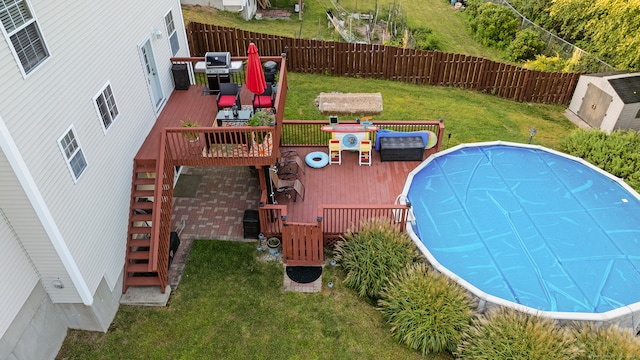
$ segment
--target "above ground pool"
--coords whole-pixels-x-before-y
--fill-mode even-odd
[[[640,196],[620,180],[579,159],[541,147],[498,142],[458,146],[432,156],[410,173],[403,194],[410,203],[415,221],[408,226],[410,233],[420,248],[436,268],[445,273],[483,299],[535,311],[564,313],[569,319],[600,319],[603,313],[617,311],[624,316],[629,315],[636,326],[640,305]]]

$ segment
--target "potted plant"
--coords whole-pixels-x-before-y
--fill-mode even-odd
[[[191,121],[190,119],[186,121],[180,119],[180,124],[182,127],[191,128],[196,128],[201,126],[195,121]],[[193,131],[194,132],[187,132],[183,133],[184,137],[191,142],[193,142],[197,141],[199,137],[197,132]]]
[[[262,111],[256,111],[249,119],[247,122],[247,126],[273,126],[275,123],[275,117],[273,114]],[[262,131],[255,131],[257,132],[252,132],[251,137],[255,140],[257,144],[262,144],[265,138],[268,134],[268,132]]]
[[[281,241],[278,237],[272,237],[267,240],[267,246],[269,250],[269,253],[273,255],[277,255],[280,247]]]

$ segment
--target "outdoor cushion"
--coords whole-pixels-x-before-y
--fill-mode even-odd
[[[235,103],[236,105],[236,95],[221,95],[218,102],[218,106],[219,108],[232,107]]]

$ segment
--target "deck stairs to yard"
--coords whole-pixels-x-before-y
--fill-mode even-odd
[[[123,290],[126,293],[128,286],[160,286],[160,290],[165,288],[166,279],[162,279],[160,274],[156,271],[150,271],[150,244],[152,236],[153,224],[152,214],[155,184],[156,160],[135,160],[132,179],[132,185],[129,216]]]

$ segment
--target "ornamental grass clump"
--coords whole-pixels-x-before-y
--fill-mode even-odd
[[[549,318],[532,315],[520,312],[510,308],[500,308],[489,311],[486,315],[474,320],[472,327],[465,335],[456,352],[457,357],[461,359],[520,359],[525,360],[538,359],[551,360],[560,359],[564,360],[577,359],[580,353],[578,348],[575,344],[575,338],[566,330],[558,326],[555,321]]]
[[[590,323],[583,323],[574,325],[573,333],[577,340],[577,344],[582,352],[582,358],[594,358],[627,359],[640,358],[640,340],[636,338],[631,330],[626,329],[622,329],[615,325],[609,326],[596,326]]]
[[[389,285],[382,293],[379,302],[380,309],[391,326],[391,331],[395,339],[406,344],[410,348],[417,350],[424,354],[455,351],[465,332],[469,329],[474,313],[471,300],[464,289],[444,275],[428,269],[427,263],[420,263],[408,267],[391,281]]]
[[[389,280],[408,265],[418,260],[420,256],[415,245],[406,233],[402,233],[398,230],[388,221],[377,219],[363,221],[360,232],[349,230],[336,245],[336,260],[340,263],[346,274],[344,281],[345,285],[357,291],[359,296],[377,300],[383,287],[387,284]]]

